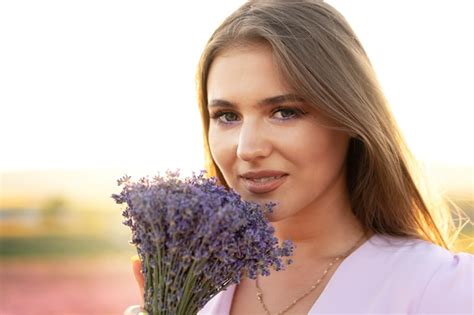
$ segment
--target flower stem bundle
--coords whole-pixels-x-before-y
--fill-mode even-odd
[[[270,267],[278,271],[286,269],[282,257],[290,257],[293,252],[293,243],[284,240],[280,246],[274,234],[274,230],[264,215],[272,210],[274,203],[269,203],[264,206],[243,200],[234,190],[218,185],[216,178],[204,178],[205,171],[183,179],[179,179],[179,172],[166,171],[165,176],[145,177],[134,183],[128,175],[118,180],[118,185],[123,187],[120,194],[113,194],[112,198],[119,204],[125,203],[127,207],[123,212],[124,224],[130,227],[132,234],[131,244],[135,245],[142,264],[142,271],[145,279],[144,308],[150,314],[196,314],[213,296],[230,285],[239,283],[243,275],[255,280],[257,274],[265,276],[270,275]],[[292,259],[287,259],[285,264],[290,264]]]

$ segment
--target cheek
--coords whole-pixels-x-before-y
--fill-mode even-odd
[[[339,172],[345,161],[348,145],[348,140],[346,136],[339,132],[333,131],[327,130],[317,130],[306,133],[306,135],[310,134],[314,136],[310,137],[300,137],[299,141],[295,141],[293,145],[293,155],[297,161],[296,163],[298,168],[307,170],[306,174],[310,176],[316,176],[320,177],[325,175],[329,176]]]
[[[231,157],[231,142],[229,138],[225,136],[222,132],[215,132],[214,128],[210,127],[208,135],[208,139],[209,143],[210,151],[214,161],[220,170],[224,172],[226,168],[226,164],[228,164]]]

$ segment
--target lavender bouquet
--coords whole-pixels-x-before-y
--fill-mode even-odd
[[[240,282],[241,276],[245,275],[254,280],[258,274],[266,276],[270,274],[269,268],[273,267],[276,271],[286,269],[281,257],[290,257],[293,252],[293,243],[284,240],[280,246],[274,234],[274,229],[268,222],[265,216],[265,212],[271,212],[275,203],[269,203],[264,206],[243,200],[236,192],[218,185],[215,178],[204,178],[205,171],[184,179],[179,179],[179,170],[174,172],[168,170],[165,176],[156,175],[152,180],[144,177],[134,184],[129,176],[125,176],[118,180],[118,186],[124,185],[120,194],[113,194],[112,198],[119,204],[126,203],[127,207],[123,212],[124,224],[130,227],[132,232],[131,244],[135,244],[142,263],[142,271],[145,279],[144,308],[149,314],[195,314],[217,293],[232,284]],[[286,259],[286,264],[291,264],[291,259]]]

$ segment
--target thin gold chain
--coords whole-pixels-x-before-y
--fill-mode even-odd
[[[289,305],[284,309],[278,312],[277,314],[280,315],[285,313],[299,301],[305,297],[318,287],[329,271],[336,262],[350,255],[364,238],[366,234],[364,233],[360,239],[356,243],[346,254],[337,257],[331,261],[321,277],[311,287],[308,291],[296,299]],[[266,314],[271,315],[270,311],[268,309],[263,300],[263,294],[260,288],[258,281],[258,275],[256,281],[257,294],[257,298],[266,312]]]

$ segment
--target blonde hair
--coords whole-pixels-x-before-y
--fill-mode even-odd
[[[237,46],[264,43],[271,46],[275,62],[289,86],[309,104],[334,121],[351,137],[347,159],[347,176],[348,190],[353,211],[366,230],[381,234],[420,238],[450,249],[462,227],[456,227],[449,207],[429,207],[422,195],[419,185],[415,182],[412,164],[414,160],[406,146],[380,87],[368,57],[353,31],[342,15],[331,6],[321,1],[257,1],[247,2],[228,17],[217,29],[209,40],[201,57],[197,75],[198,100],[202,119],[208,176],[216,176],[222,185],[228,186],[212,158],[208,142],[209,116],[207,109],[207,81],[210,67],[216,56],[224,50]]]

